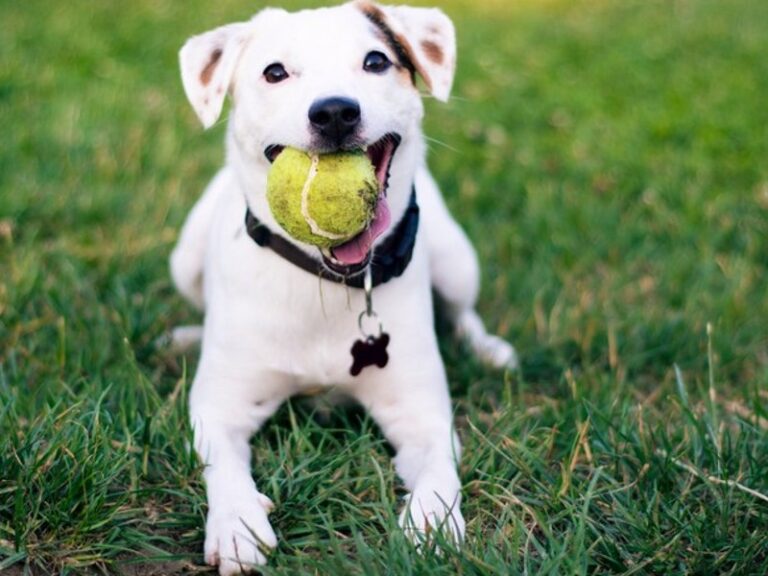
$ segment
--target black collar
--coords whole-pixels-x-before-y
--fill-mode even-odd
[[[402,218],[389,236],[373,250],[371,257],[371,269],[373,286],[377,286],[401,275],[407,267],[411,259],[419,224],[419,207],[416,201],[415,187],[413,188],[408,206]],[[356,288],[363,288],[364,266],[351,268],[348,273],[337,273],[326,268],[322,262],[310,256],[282,236],[273,232],[253,215],[247,207],[245,218],[246,232],[260,247],[269,248],[296,266],[320,278]]]

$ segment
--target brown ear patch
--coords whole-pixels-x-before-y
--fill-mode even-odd
[[[421,46],[427,58],[437,65],[441,65],[444,61],[444,54],[442,48],[435,43],[429,40],[425,40],[421,42]]]
[[[211,56],[208,62],[201,72],[200,75],[200,80],[203,85],[207,86],[210,82],[214,71],[216,66],[222,55],[222,49],[218,48],[211,53]]]

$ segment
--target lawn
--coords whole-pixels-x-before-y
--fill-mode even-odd
[[[278,505],[271,518],[281,541],[264,574],[766,574],[768,568],[768,7],[762,0],[448,0],[440,3],[458,25],[460,61],[454,96],[449,104],[427,103],[431,164],[450,206],[474,241],[482,260],[484,285],[479,307],[490,328],[514,342],[523,361],[520,373],[504,374],[483,368],[439,325],[465,455],[461,462],[468,540],[462,549],[417,555],[395,527],[402,490],[395,477],[388,447],[370,420],[356,410],[337,410],[324,419],[300,401],[287,405],[253,442],[257,483]],[[175,54],[187,36],[250,15],[260,4],[238,0],[58,2],[29,0],[0,2],[0,422],[0,574],[179,574],[201,571],[205,505],[199,463],[187,450],[186,398],[197,358],[175,356],[157,344],[171,327],[200,320],[171,287],[166,261],[183,218],[222,160],[223,124],[204,134],[182,93]]]

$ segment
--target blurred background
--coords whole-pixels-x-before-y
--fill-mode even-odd
[[[766,411],[768,392],[768,2],[757,0],[450,0],[437,3],[453,18],[458,31],[459,63],[453,98],[447,105],[428,101],[425,129],[430,138],[430,164],[451,209],[472,238],[482,261],[483,289],[479,307],[490,329],[516,344],[524,366],[520,374],[503,377],[479,367],[449,336],[440,339],[460,412],[489,425],[512,395],[523,420],[526,406],[576,401],[578,388],[597,406],[644,404],[662,427],[688,411],[688,392],[717,401],[719,413],[752,423],[743,453],[731,463],[755,488],[766,487]],[[188,36],[252,15],[263,3],[244,1],[0,1],[0,516],[0,568],[38,560],[47,566],[89,566],[140,549],[192,557],[200,541],[201,505],[194,464],[172,432],[185,428],[182,400],[196,359],[174,357],[155,344],[170,327],[200,320],[172,290],[166,261],[184,217],[223,159],[223,123],[204,133],[182,93],[176,52]],[[703,426],[694,455],[721,470],[723,456],[714,431]],[[578,404],[552,413],[547,426],[578,432]],[[141,523],[165,506],[177,524],[156,530]],[[765,556],[748,538],[736,573]],[[138,517],[136,533],[104,531],[97,518],[125,527]],[[157,510],[147,510],[138,492],[151,490]],[[82,478],[75,488],[56,482],[56,476]],[[289,0],[284,8],[313,7],[321,3]],[[736,539],[727,526],[712,542]],[[766,522],[764,505],[749,522]],[[88,454],[78,463],[68,460],[66,446],[72,454]],[[36,497],[31,505],[19,499],[19,491]],[[132,498],[115,500],[116,485]],[[105,545],[94,550],[94,533]],[[606,439],[608,453],[619,448]],[[74,516],[80,524],[66,531]]]
[[[712,322],[722,364],[734,378],[764,375],[766,364],[768,209],[768,69],[765,3],[754,0],[716,1],[708,0],[592,2],[456,0],[440,3],[457,22],[460,56],[453,100],[446,106],[429,103],[425,129],[432,138],[430,161],[449,203],[481,252],[484,272],[483,311],[493,329],[515,340],[534,373],[560,353],[592,362],[608,361],[609,340],[617,367],[659,375],[674,363],[702,365],[706,322]],[[15,274],[3,275],[4,327],[31,319],[69,316],[70,328],[95,328],[84,314],[100,314],[78,297],[119,309],[123,329],[141,351],[168,323],[151,291],[167,289],[166,257],[184,216],[222,160],[223,125],[203,134],[184,98],[177,70],[177,50],[187,36],[233,20],[246,19],[261,5],[251,2],[50,3],[33,1],[3,4],[0,100],[4,130],[0,159],[3,266]],[[57,300],[88,309],[72,315],[56,306]],[[120,292],[144,303],[111,302]],[[23,310],[24,293],[33,293],[32,309]],[[107,346],[116,338],[110,326],[102,343]],[[176,309],[175,297],[163,297],[166,306]],[[48,362],[37,352],[28,361]],[[288,8],[315,4],[293,1]]]

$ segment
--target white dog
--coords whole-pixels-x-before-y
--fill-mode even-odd
[[[399,521],[411,538],[418,541],[431,526],[460,542],[464,531],[457,463],[461,448],[453,430],[451,403],[433,324],[432,287],[443,298],[459,333],[484,360],[498,367],[514,367],[515,350],[501,339],[487,334],[474,308],[479,286],[478,260],[466,236],[449,214],[425,163],[425,144],[420,125],[424,109],[414,80],[419,76],[434,97],[445,102],[450,94],[455,64],[455,37],[452,22],[438,9],[381,6],[358,1],[331,8],[295,12],[266,8],[248,22],[230,24],[189,39],[180,52],[182,81],[190,103],[206,128],[217,122],[226,93],[233,102],[226,137],[227,161],[189,215],[170,261],[177,290],[205,312],[201,359],[191,392],[190,406],[195,448],[204,462],[209,509],[206,527],[205,559],[224,575],[240,573],[265,562],[264,549],[276,546],[276,537],[267,517],[273,505],[252,481],[249,439],[288,397],[320,386],[342,391],[365,406],[396,450],[395,466],[409,493]],[[366,230],[347,244],[325,251],[291,239],[273,219],[264,189],[270,164],[285,146],[321,153],[364,148],[375,166],[381,189],[375,216]]]

